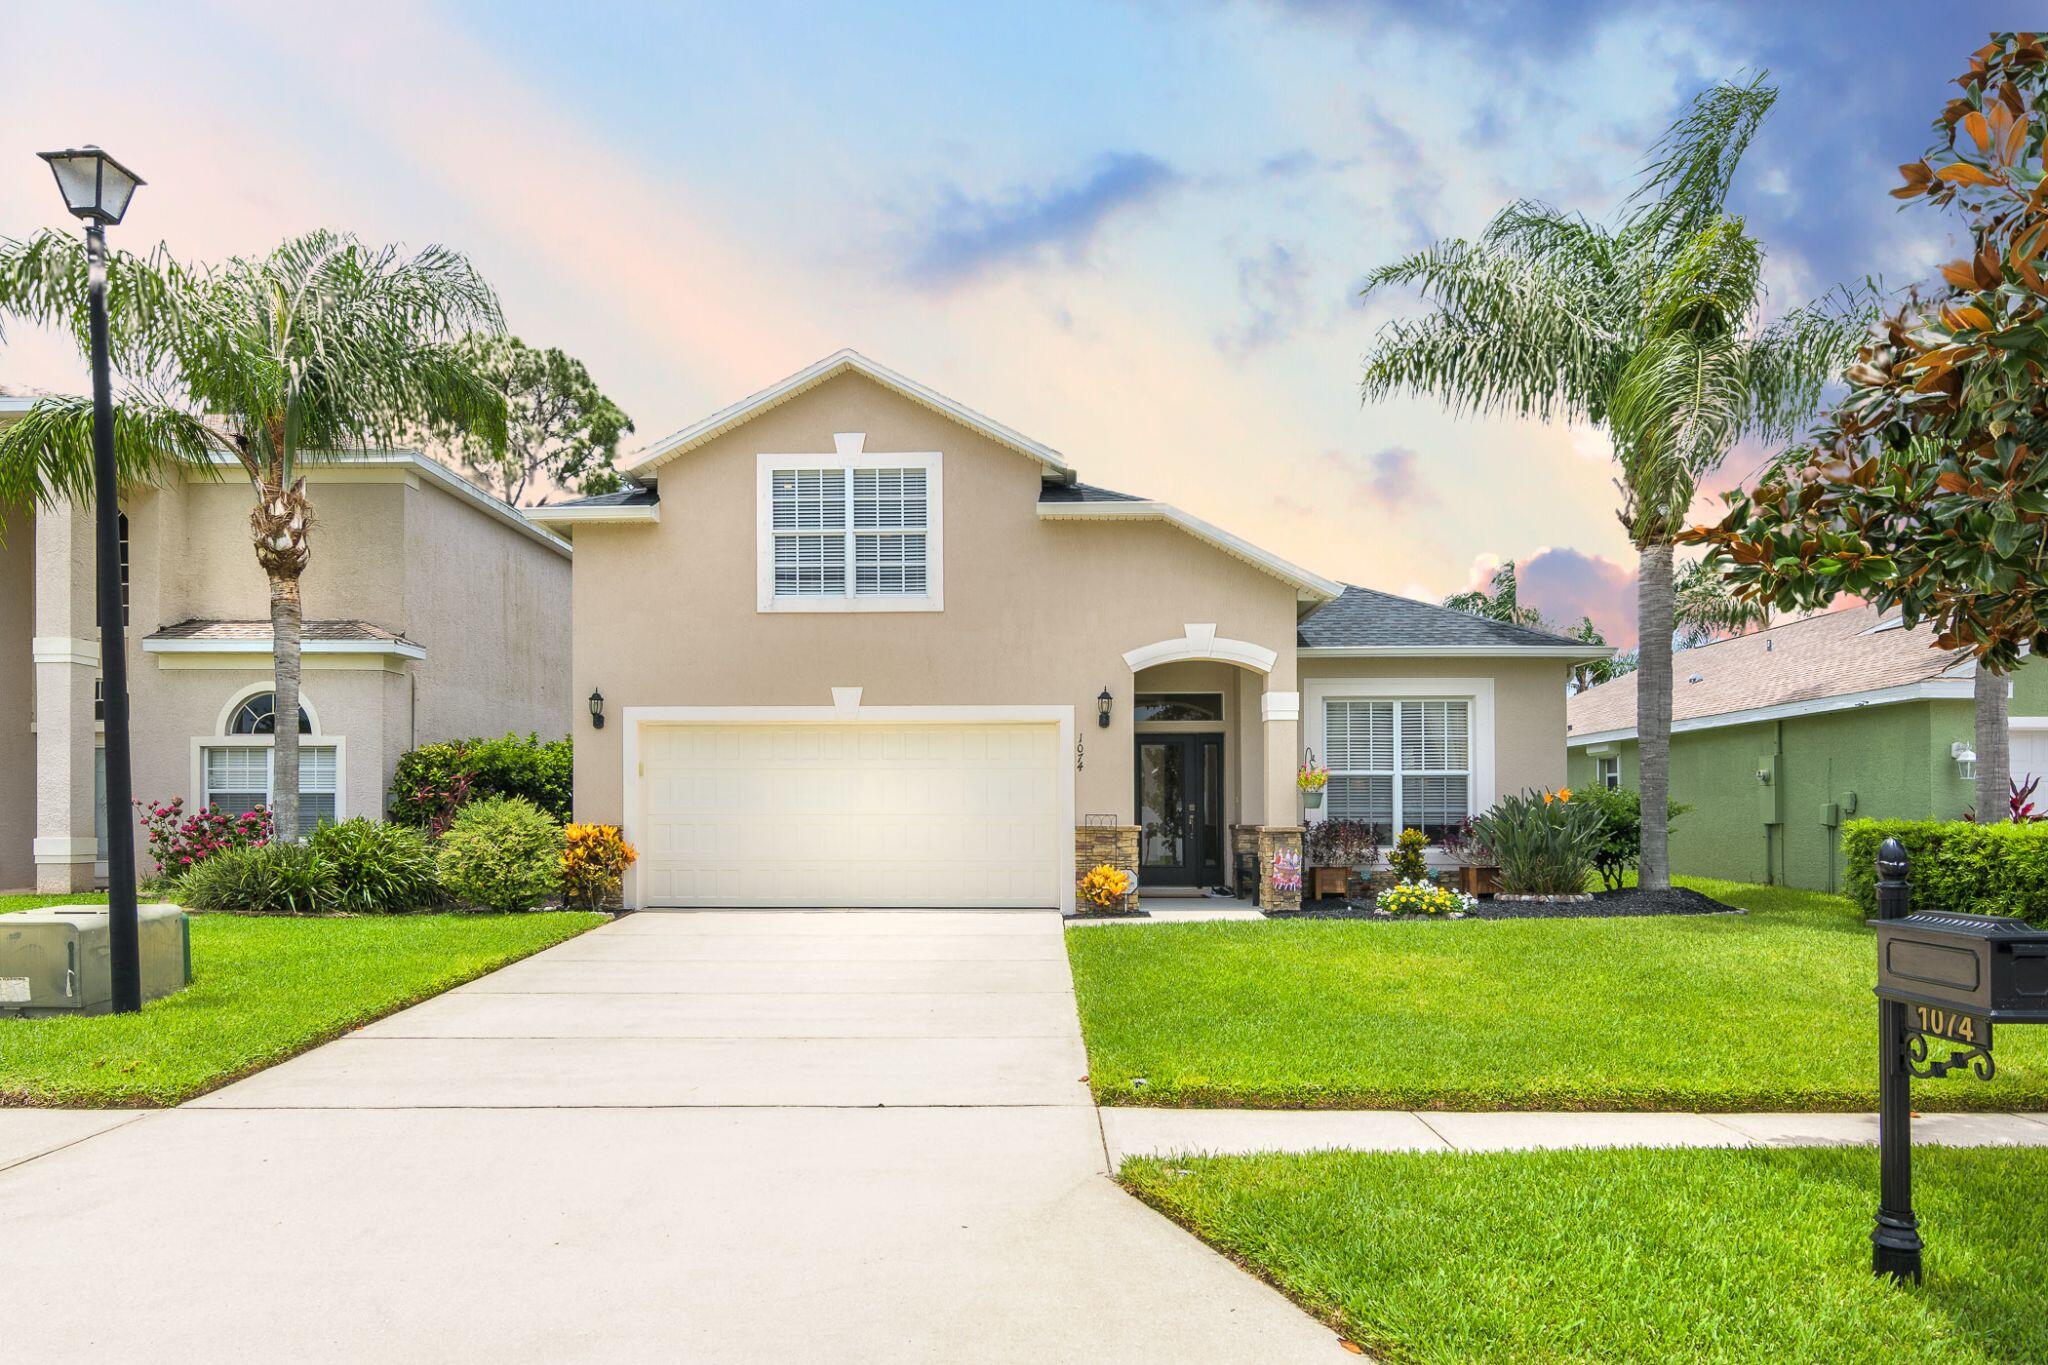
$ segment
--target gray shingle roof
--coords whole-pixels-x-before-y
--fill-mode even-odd
[[[615,492],[547,504],[548,509],[591,507],[628,507],[656,505],[660,502],[658,490],[651,487],[631,486]]]
[[[182,640],[268,640],[273,637],[270,620],[190,619],[161,629],[146,638],[157,641]],[[405,641],[405,637],[364,620],[307,620],[302,623],[302,640],[307,641],[361,641],[395,643]]]
[[[1448,648],[1554,648],[1585,643],[1552,632],[1495,621],[1460,611],[1348,584],[1340,596],[1316,610],[1298,628],[1299,648],[1443,647]]]
[[[1139,502],[1148,500],[1133,495],[1079,483],[1069,484],[1050,482],[1043,482],[1038,500],[1042,503],[1112,502]]]

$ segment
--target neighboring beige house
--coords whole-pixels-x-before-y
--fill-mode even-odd
[[[531,511],[531,517],[576,539],[573,691],[602,709],[576,726],[577,818],[622,824],[641,855],[627,882],[628,904],[647,906],[1070,906],[1077,871],[1104,860],[1138,870],[1144,890],[1236,886],[1272,905],[1291,898],[1271,884],[1276,855],[1300,849],[1303,814],[1294,778],[1306,744],[1332,768],[1326,815],[1440,828],[1520,788],[1564,781],[1566,669],[1595,651],[1582,643],[1336,583],[1166,504],[1085,486],[1061,454],[847,350],[648,447],[628,469],[639,488]]]
[[[570,550],[562,540],[435,463],[410,452],[385,452],[308,466],[317,519],[311,567],[304,580],[302,821],[381,814],[397,757],[418,743],[477,734],[564,733],[568,723]],[[272,737],[268,588],[249,545],[250,488],[230,465],[216,481],[195,470],[166,485],[133,487],[122,500],[135,796],[145,800],[183,796],[188,811],[212,804],[238,811],[268,801]],[[91,508],[8,516],[0,556],[0,731],[0,888],[80,891],[104,876],[108,814],[104,808]],[[0,398],[0,422],[27,406],[29,400]],[[135,828],[126,812],[113,827]]]

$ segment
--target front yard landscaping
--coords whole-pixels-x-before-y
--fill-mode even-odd
[[[1279,1286],[1377,1357],[1392,1362],[1592,1361],[1843,1362],[2030,1362],[2048,1360],[2048,1318],[2041,1313],[2042,1284],[2048,1283],[2048,1203],[2013,1195],[2048,1183],[2048,1150],[1927,1148],[1916,1153],[1916,1204],[1927,1245],[1925,1285],[1906,1289],[1872,1277],[1868,1237],[1877,1190],[1877,1154],[1867,1149],[1557,1151],[1509,1154],[1324,1154],[1126,1161],[1121,1177],[1136,1194]]]
[[[1864,1110],[1876,1107],[1875,938],[1847,899],[1783,888],[1689,879],[1687,885],[1750,913],[1659,918],[1462,921],[1452,923],[1242,922],[1067,930],[1093,1089],[1101,1103],[1239,1107]],[[1997,1035],[1997,1079],[1916,1084],[1915,1104],[1927,1109],[2048,1109],[2048,1029],[2010,1028]]]
[[[191,923],[194,982],[181,992],[147,1004],[138,1015],[0,1021],[0,1105],[95,1107],[173,1105],[576,935],[608,919],[602,914],[563,912],[514,914],[471,913],[335,918],[284,918],[194,914]],[[0,897],[0,912],[87,899],[82,897]]]

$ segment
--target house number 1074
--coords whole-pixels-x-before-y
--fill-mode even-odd
[[[1083,740],[1077,739],[1075,746],[1075,766],[1078,771],[1085,767],[1085,744]]]

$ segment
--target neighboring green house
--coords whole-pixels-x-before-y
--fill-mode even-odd
[[[1930,628],[1903,629],[1897,618],[1867,607],[1828,613],[1678,653],[1674,664],[1671,799],[1692,808],[1677,822],[1670,847],[1673,871],[1822,890],[1843,885],[1838,826],[1847,818],[1958,818],[1973,804],[1972,782],[1964,775],[1973,737],[1973,663],[1958,652],[1934,649]],[[1584,691],[1568,701],[1568,771],[1573,785],[1637,786],[1636,679],[1632,674]],[[2048,669],[2023,669],[2014,676],[2011,765],[2016,778],[2048,773]]]

